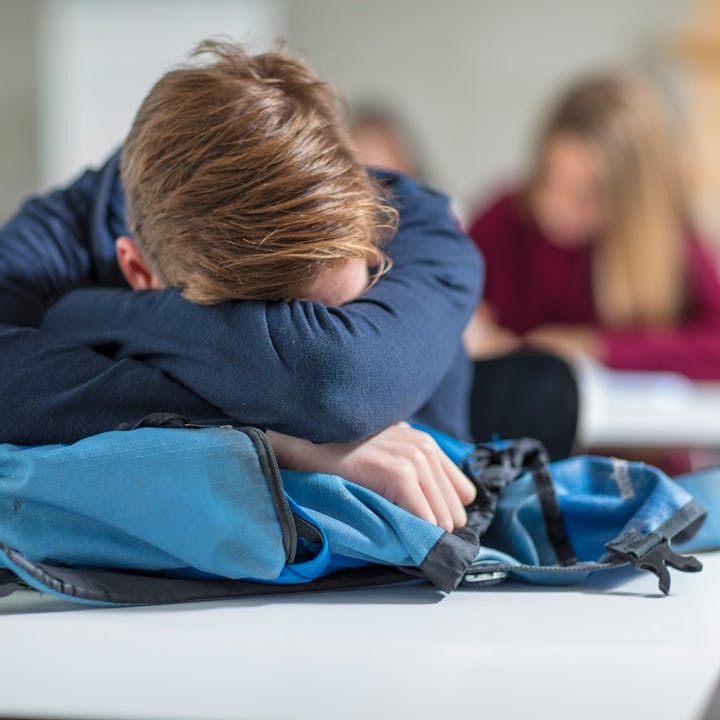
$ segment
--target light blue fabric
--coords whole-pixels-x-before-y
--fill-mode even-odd
[[[338,569],[377,563],[418,566],[444,531],[400,509],[373,492],[336,476],[282,471],[286,500],[294,515],[316,526],[323,542],[301,544],[302,557],[287,565],[282,526],[254,446],[247,434],[229,428],[193,429],[142,428],[131,431],[105,433],[68,445],[29,447],[0,445],[0,541],[22,553],[29,561],[159,572],[171,577],[220,577],[286,584],[308,582]],[[0,554],[0,563],[16,571],[15,565]]]
[[[278,576],[286,563],[282,532],[268,486],[252,442],[244,433],[221,428],[204,430],[143,428],[131,431],[106,433],[71,444],[36,447],[0,446],[0,540],[23,553],[30,560],[146,570],[164,570],[189,566],[199,570],[232,578],[251,576],[268,580]]]
[[[273,472],[260,463],[256,447],[248,434],[228,428],[192,429],[143,428],[131,431],[106,433],[71,444],[31,448],[0,445],[0,542],[21,552],[26,560],[56,565],[130,569],[180,577],[218,577],[281,584],[305,583],[337,571],[375,563],[421,568],[441,545],[446,554],[434,562],[452,561],[456,538],[410,514],[371,491],[336,476],[283,471],[280,504],[271,491]],[[507,568],[502,573],[540,583],[566,584],[583,580],[605,556],[605,545],[627,530],[650,534],[692,502],[691,494],[653,467],[605,458],[579,457],[552,464],[550,470],[566,533],[580,564],[559,568],[548,536],[534,478],[528,471],[502,489],[494,519],[482,541],[483,545],[470,572],[480,575],[492,565]],[[458,463],[475,450],[473,446],[432,431],[439,445]],[[700,482],[684,479],[686,489],[705,488],[703,499],[720,509],[717,479],[715,474]],[[299,529],[296,561],[287,563],[288,521],[290,510]],[[40,589],[49,589],[0,551],[0,563]],[[303,522],[318,529],[319,538],[303,537]],[[717,531],[705,538],[717,547]],[[501,441],[494,448],[511,447]]]
[[[313,473],[282,471],[286,493],[303,509],[314,524],[323,529],[326,536],[329,550],[332,554],[369,562],[381,561],[387,564],[406,566],[419,566],[437,540],[442,536],[444,531],[435,525],[426,522],[396,506],[381,496],[367,489],[336,476]]]
[[[708,511],[708,517],[698,533],[690,540],[678,545],[679,552],[695,552],[720,548],[720,468],[714,468],[706,471],[675,477],[676,482],[700,502]]]
[[[587,456],[571,458],[551,464],[550,470],[566,533],[579,563],[595,563],[604,560],[606,543],[627,531],[636,530],[644,535],[657,529],[694,498],[658,469],[644,464],[600,457]],[[558,566],[554,551],[549,541],[533,477],[528,472],[504,489],[500,495],[496,516],[483,542],[484,547],[477,560],[489,563],[497,552],[501,552],[499,562],[521,567],[509,571],[512,575],[537,583],[572,584],[582,581],[596,568],[570,568]]]
[[[602,556],[605,543],[621,533],[633,529],[645,535],[656,529],[693,498],[658,469],[641,463],[602,457],[588,456],[572,458],[552,464],[551,472],[564,522],[579,561],[597,560]]]

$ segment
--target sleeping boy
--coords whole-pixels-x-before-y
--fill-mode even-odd
[[[288,468],[336,473],[372,489],[408,510],[449,530],[465,524],[464,506],[474,498],[474,487],[428,436],[399,421],[406,417],[443,417],[445,429],[458,433],[468,401],[459,338],[477,295],[478,260],[450,217],[444,198],[396,175],[367,172],[360,164],[340,118],[337,94],[304,64],[281,51],[252,56],[233,44],[206,42],[197,49],[198,62],[170,71],[158,81],[140,108],[121,154],[120,170],[127,224],[114,222],[117,266],[135,294],[122,289],[84,288],[64,294],[42,317],[41,331],[112,358],[114,365],[139,362],[157,373],[158,386],[169,379],[217,409],[215,416],[264,427],[281,463]],[[305,405],[308,429],[288,422]],[[346,402],[342,422],[328,429],[339,402]],[[394,365],[392,345],[404,342],[401,368]],[[421,210],[430,207],[430,222],[421,222]],[[154,410],[183,410],[167,404]]]

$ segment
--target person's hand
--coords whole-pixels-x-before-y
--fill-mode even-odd
[[[519,348],[521,344],[520,338],[510,330],[500,327],[495,321],[485,303],[481,303],[478,307],[465,328],[463,335],[463,343],[466,352],[470,358],[476,360],[485,359],[509,353]]]
[[[599,333],[591,327],[583,325],[572,325],[548,324],[539,327],[524,336],[525,343],[550,352],[570,360],[574,360],[581,355],[585,355],[595,358],[599,358],[602,352],[601,341]]]
[[[335,474],[376,492],[395,504],[427,521],[438,525],[449,532],[466,524],[467,516],[464,507],[476,497],[476,487],[445,454],[430,435],[401,422],[357,443],[347,444],[317,444],[271,431],[266,433],[281,466],[290,469]]]

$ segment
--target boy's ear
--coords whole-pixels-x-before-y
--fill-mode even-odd
[[[119,266],[128,283],[133,290],[159,289],[163,287],[163,283],[157,275],[152,272],[135,242],[130,237],[122,236],[116,240],[116,253]]]

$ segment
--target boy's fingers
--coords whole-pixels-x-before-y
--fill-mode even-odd
[[[452,529],[464,526],[467,522],[467,515],[464,508],[458,493],[452,481],[447,467],[443,466],[442,459],[443,454],[436,445],[436,449],[432,454],[430,458],[430,467],[439,489],[442,494],[452,518],[453,525]]]
[[[414,486],[405,486],[409,488],[397,496],[395,503],[401,508],[422,519],[435,525],[439,524],[435,515],[432,510],[430,505],[419,485],[415,484]]]
[[[437,519],[437,524],[450,532],[456,528],[464,526],[467,522],[467,515],[464,508],[466,502],[471,502],[475,495],[474,485],[445,454],[434,439],[428,434],[405,425],[405,442],[415,450],[414,463],[418,469],[420,484],[430,506]]]
[[[441,452],[441,461],[460,500],[465,507],[474,501],[477,495],[477,489],[473,482],[469,479],[457,465],[451,461],[448,456]]]
[[[452,512],[438,482],[437,471],[432,465],[429,458],[424,454],[418,457],[417,462],[419,466],[418,471],[418,477],[419,485],[437,521],[437,525],[451,533],[455,525]]]

